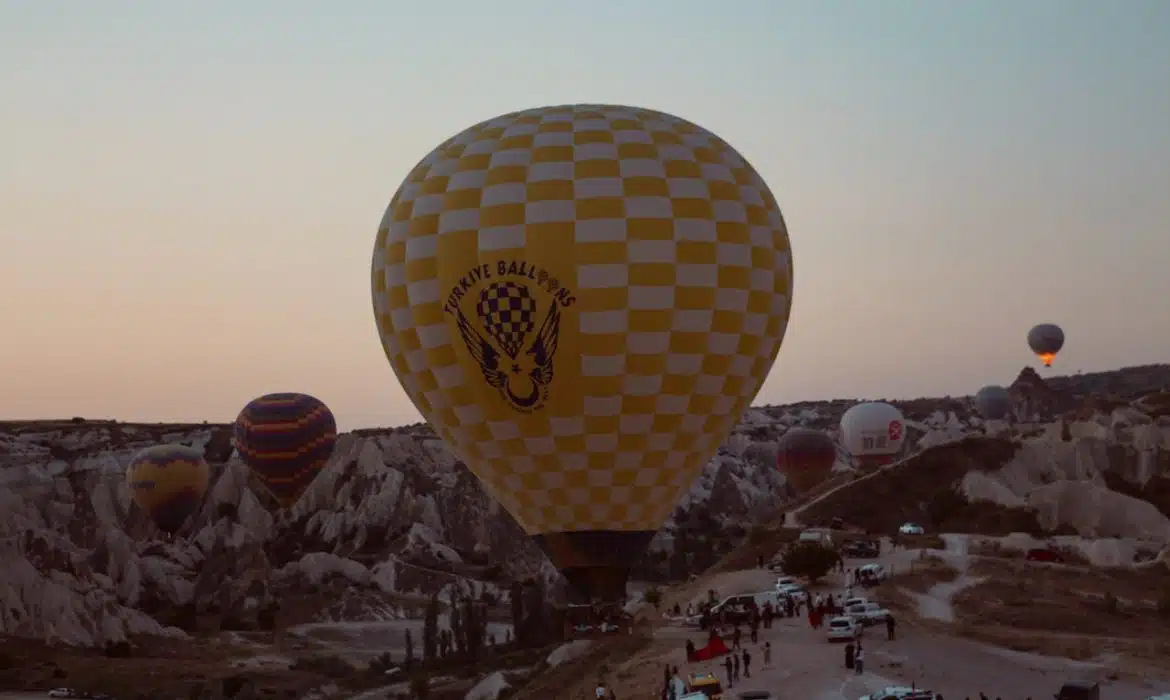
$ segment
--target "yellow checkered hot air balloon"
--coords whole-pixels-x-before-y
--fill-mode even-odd
[[[198,510],[209,486],[210,470],[201,450],[179,445],[156,445],[142,450],[133,457],[126,470],[126,480],[132,499],[155,523],[164,533],[173,534],[179,530],[188,518]]]
[[[540,108],[506,115],[475,125],[436,147],[414,167],[393,197],[377,233],[372,269],[373,305],[384,351],[411,401],[580,592],[597,601],[623,598],[628,571],[758,392],[779,350],[789,318],[793,273],[787,230],[774,198],[757,172],[727,143],[696,125],[668,114],[625,106],[572,105]]]

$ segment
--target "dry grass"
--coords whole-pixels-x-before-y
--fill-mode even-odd
[[[756,567],[761,557],[766,566],[783,548],[797,540],[802,529],[769,524],[754,527],[744,542],[703,573],[704,577],[715,574],[752,568]]]
[[[902,589],[919,593],[925,593],[932,587],[938,584],[954,581],[960,573],[942,558],[925,553],[905,571],[894,573],[885,585],[891,585]]]
[[[806,523],[828,523],[838,516],[851,525],[870,532],[893,533],[905,522],[927,522],[937,531],[1005,534],[1016,531],[1037,532],[1041,530],[1033,512],[1023,509],[1012,509],[987,502],[969,502],[954,492],[955,485],[971,470],[995,470],[1013,458],[1019,445],[1010,440],[987,437],[971,437],[954,442],[929,448],[900,464],[877,473],[852,487],[843,488],[808,506],[801,516]]]
[[[1091,658],[1106,651],[1165,662],[1170,658],[1170,618],[1159,607],[1159,592],[1167,594],[1165,573],[1044,565],[1004,559],[985,559],[973,562],[971,573],[987,580],[956,594],[953,604],[960,623],[955,629],[960,635],[1020,651],[1052,654],[1077,659]]]
[[[555,697],[565,700],[588,700],[594,697],[592,692],[599,678],[604,678],[614,685],[622,697],[635,697],[633,690],[647,684],[661,684],[661,664],[648,662],[666,652],[665,643],[655,644],[649,634],[635,634],[602,639],[583,656],[546,671],[524,686],[513,696],[511,700],[544,700]]]
[[[984,540],[970,544],[969,553],[976,556],[1002,559],[1025,560],[1026,552],[1020,548],[1006,547],[1000,542],[996,540]],[[1072,547],[1062,546],[1053,546],[1053,550],[1059,552],[1064,559],[1064,563],[1072,565],[1089,566],[1090,562],[1081,551]]]
[[[936,534],[910,535],[902,535],[900,534],[893,537],[894,544],[908,549],[931,549],[944,550],[946,546],[942,537]]]

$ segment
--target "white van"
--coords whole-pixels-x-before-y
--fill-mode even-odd
[[[741,594],[729,597],[722,600],[711,608],[711,612],[717,614],[725,608],[731,607],[742,606],[746,607],[753,603],[760,608],[769,603],[774,607],[778,606],[784,595],[774,590],[755,593]]]
[[[802,532],[798,537],[798,542],[813,542],[826,547],[833,547],[831,533],[827,530],[819,528],[810,528]]]

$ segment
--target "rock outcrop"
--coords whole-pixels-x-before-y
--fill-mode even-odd
[[[322,619],[376,619],[407,615],[410,606],[455,582],[473,581],[483,590],[504,591],[512,580],[558,579],[545,558],[464,466],[425,425],[349,433],[340,438],[332,461],[293,508],[277,515],[232,453],[228,425],[143,425],[80,419],[0,424],[0,634],[96,648],[151,635],[177,638],[210,624],[229,629],[257,629]],[[1125,386],[1108,410],[1082,411],[1087,396],[1073,378],[1020,380],[1013,386],[1028,422],[988,426],[975,415],[968,397],[898,401],[910,427],[906,460],[826,497],[807,514],[814,519],[845,515],[875,529],[936,514],[942,523],[989,530],[1074,531],[1093,537],[1170,541],[1170,430],[1161,393],[1141,394],[1131,376],[1143,376],[1157,392],[1167,387],[1170,368],[1129,370],[1125,382],[1084,375],[1090,386]],[[658,576],[680,576],[732,547],[754,522],[769,518],[793,495],[775,466],[776,440],[793,425],[832,431],[852,400],[752,408],[686,494],[652,547]],[[129,500],[122,472],[137,449],[162,442],[201,447],[213,468],[213,481],[201,510],[176,538],[162,538]],[[851,471],[843,455],[835,470]]]

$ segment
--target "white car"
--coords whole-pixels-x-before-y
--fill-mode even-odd
[[[829,642],[844,641],[851,641],[860,638],[863,632],[863,627],[852,618],[847,616],[840,616],[829,619],[827,626],[827,637]]]
[[[845,610],[855,605],[861,604],[865,604],[869,602],[867,598],[861,597],[853,597],[845,599],[842,603],[842,606]]]
[[[845,615],[861,625],[867,626],[882,623],[890,616],[890,611],[884,608],[877,603],[867,602],[866,603],[856,604],[845,608]]]
[[[858,567],[854,576],[854,581],[880,581],[886,579],[886,571],[881,564],[872,563]]]
[[[792,599],[799,602],[807,602],[809,598],[808,592],[802,586],[795,584],[788,584],[790,585],[777,586],[777,593],[781,595]]]
[[[861,696],[858,700],[933,700],[936,694],[931,690],[899,686],[888,686],[866,695]]]
[[[924,528],[918,524],[912,523],[904,523],[899,528],[899,534],[904,535],[924,535]]]
[[[799,585],[797,580],[795,577],[787,576],[783,576],[777,578],[775,582],[775,587],[778,589],[784,586],[790,586]]]

